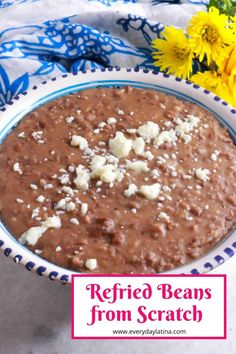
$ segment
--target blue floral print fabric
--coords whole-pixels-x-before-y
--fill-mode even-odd
[[[161,36],[164,25],[171,24],[179,26],[184,26],[189,17],[195,12],[204,7],[205,0],[184,1],[176,0],[164,1],[160,0],[28,0],[1,0],[0,7],[0,106],[2,106],[13,97],[38,83],[66,72],[74,73],[92,68],[107,67],[142,67],[152,69],[153,65],[151,53],[151,40]]]

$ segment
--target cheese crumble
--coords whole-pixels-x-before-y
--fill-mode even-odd
[[[13,171],[19,173],[21,175],[22,174],[22,170],[21,170],[19,162],[16,162],[13,166]]]
[[[156,184],[148,185],[142,185],[140,189],[139,188],[139,192],[147,198],[147,199],[152,200],[157,199],[160,193],[161,187],[162,186],[158,183],[154,183]]]
[[[209,180],[209,175],[212,173],[207,169],[205,169],[199,168],[195,170],[195,174],[198,179],[203,181],[205,182]]]
[[[124,158],[128,156],[131,150],[132,146],[132,140],[126,138],[122,132],[116,132],[116,136],[112,139],[109,140],[109,148],[112,154],[117,157],[120,158]]]
[[[134,184],[132,184],[134,183],[130,184],[126,190],[124,190],[124,196],[127,197],[131,197],[131,196],[136,194],[137,191],[138,193],[138,187]]]
[[[149,171],[149,168],[147,162],[141,161],[142,160],[138,160],[133,162],[128,162],[127,164],[127,168],[136,172],[136,173],[147,172]]]
[[[137,131],[138,135],[142,137],[144,140],[148,140],[156,138],[159,133],[159,125],[153,122],[149,121],[147,123],[140,126]]]
[[[96,269],[97,267],[97,260],[95,259],[88,259],[85,263],[86,268],[90,270],[91,271]]]
[[[32,227],[22,234],[18,241],[22,244],[28,243],[26,244],[33,246],[34,246],[46,231],[50,228],[61,228],[61,221],[59,217],[57,216],[52,216],[43,222],[41,226],[38,226]]]
[[[79,149],[83,151],[85,149],[88,147],[88,143],[86,139],[81,136],[77,135],[73,135],[71,140],[70,145],[74,147],[79,147]]]

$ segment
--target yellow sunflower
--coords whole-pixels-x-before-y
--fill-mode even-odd
[[[234,44],[236,41],[236,16],[232,16],[231,18],[230,16],[230,20],[231,20],[229,24],[229,28],[232,32],[234,36]]]
[[[165,71],[169,74],[173,74],[179,77],[184,78],[189,78],[192,72],[192,68],[193,52],[189,45],[189,41],[186,37],[182,29],[177,29],[173,27],[166,27],[163,33],[163,39],[156,39],[152,41],[152,47],[158,50],[153,52],[154,65],[159,66],[161,71]]]
[[[227,83],[229,90],[234,102],[234,106],[236,106],[236,45],[229,47],[229,54],[224,63],[222,67],[218,69],[222,72],[222,76],[224,76],[224,79]]]
[[[227,28],[228,24],[228,18],[225,14],[220,14],[218,9],[214,7],[210,7],[209,12],[199,12],[193,16],[187,29],[187,33],[191,38],[189,39],[192,49],[197,56],[199,56],[199,60],[202,61],[206,55],[207,60],[207,64],[210,65],[214,61],[217,65],[221,65],[222,61],[225,57],[224,49],[235,40],[233,33],[233,31]]]
[[[232,95],[232,92],[229,86],[228,79],[228,77],[224,74],[226,73],[219,73],[215,71],[207,71],[203,72],[199,72],[191,77],[191,81],[197,84],[214,93],[218,96],[222,98],[224,100],[235,106],[236,105],[236,101],[234,95]]]

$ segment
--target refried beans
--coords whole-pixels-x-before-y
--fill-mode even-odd
[[[167,271],[202,256],[228,235],[233,228],[236,218],[236,148],[226,129],[222,127],[213,115],[192,103],[152,90],[125,87],[121,88],[97,88],[61,97],[36,109],[25,117],[7,137],[0,148],[0,211],[2,221],[19,242],[41,257],[62,267],[82,272],[109,273],[150,273]]]

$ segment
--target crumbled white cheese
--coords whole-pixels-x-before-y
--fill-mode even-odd
[[[111,153],[115,156],[119,158],[124,158],[128,156],[131,150],[132,146],[132,140],[126,138],[122,132],[117,132],[115,137],[114,138],[109,140],[109,148]]]
[[[38,207],[34,209],[33,209],[31,217],[32,219],[36,218],[39,214],[39,208]]]
[[[217,161],[218,155],[219,155],[219,151],[215,150],[211,155],[210,158],[212,161]]]
[[[137,131],[138,135],[142,137],[145,140],[155,139],[158,135],[160,130],[158,124],[157,124],[153,122],[149,121],[145,124],[140,126]]]
[[[19,162],[16,162],[13,166],[13,171],[19,173],[21,175],[22,174],[22,170],[21,170]]]
[[[90,175],[86,169],[83,165],[79,165],[76,169],[76,179],[75,177],[74,182],[77,188],[80,189],[84,190],[88,190],[89,186]]]
[[[18,241],[22,244],[28,243],[26,244],[30,245],[34,246],[42,236],[45,231],[49,228],[60,228],[61,226],[61,221],[59,217],[57,216],[52,216],[54,217],[50,217],[45,221],[43,222],[41,226],[32,227],[22,234]]]
[[[70,183],[70,179],[69,174],[65,173],[67,174],[64,174],[58,177],[59,180],[61,184],[66,184]]]
[[[159,216],[157,216],[161,219],[169,221],[168,220],[171,218],[168,216],[169,215],[164,212],[160,212]]]
[[[166,198],[163,196],[159,196],[158,199],[158,201],[163,202]]]
[[[150,174],[153,179],[155,179],[159,177],[160,175],[158,170],[157,169],[153,169]]]
[[[69,166],[68,167],[68,171],[72,173],[75,171],[75,167],[71,165]]]
[[[55,215],[60,215],[65,214],[65,211],[59,210],[58,209],[55,213],[57,214]]]
[[[209,180],[209,175],[212,173],[207,169],[205,169],[199,168],[195,170],[195,174],[197,178],[205,182],[208,180]]]
[[[29,230],[22,234],[18,241],[22,244],[28,243],[26,244],[30,245],[34,246],[42,236],[45,231],[48,230],[44,227],[38,226],[34,227],[31,227]]]
[[[91,178],[98,178],[102,181],[106,183],[111,183],[116,181],[120,182],[123,178],[123,174],[119,171],[118,171],[114,165],[110,164],[106,164],[99,168],[98,168],[91,172]]]
[[[57,204],[55,205],[55,209],[58,210],[58,209],[63,210],[67,212],[73,211],[75,209],[76,205],[75,203],[67,199],[71,199],[69,198],[62,198],[64,199],[59,200]]]
[[[152,151],[147,151],[142,155],[149,160],[153,160],[154,159],[154,155],[150,152]]]
[[[143,155],[144,153],[145,146],[145,142],[143,138],[141,137],[139,137],[135,139],[132,143],[132,147],[135,153],[135,154],[139,155]]]
[[[56,254],[57,253],[61,251],[62,250],[61,246],[57,246],[55,249]]]
[[[161,156],[158,156],[157,159],[157,163],[160,164],[165,164],[166,163],[166,159]]]
[[[100,129],[98,128],[96,129],[94,129],[93,132],[95,134],[99,134],[100,133]]]
[[[24,202],[25,201],[19,198],[16,198],[16,202],[19,204],[23,204]]]
[[[162,190],[165,192],[171,192],[171,188],[169,186],[165,185],[163,187],[162,185]]]
[[[98,145],[103,146],[105,146],[107,144],[103,141],[98,141]]]
[[[135,134],[137,131],[137,129],[133,128],[127,128],[126,131],[128,134]]]
[[[31,134],[31,135],[35,141],[41,142],[41,143],[43,142],[42,137],[43,139],[43,131],[36,131]]]
[[[106,159],[108,163],[116,165],[118,165],[119,159],[116,157],[112,155],[108,155],[110,154],[106,155]]]
[[[119,115],[124,115],[124,111],[120,109],[118,109],[117,112]]]
[[[109,117],[107,120],[107,124],[110,124],[108,125],[112,124],[116,124],[117,121],[116,118],[112,117]]]
[[[194,219],[193,216],[187,215],[186,215],[185,219],[188,221],[192,221]]]
[[[87,148],[88,148],[88,143],[86,139],[81,136],[77,135],[73,135],[71,140],[70,145],[76,147],[80,147],[78,148],[82,151]]]
[[[191,135],[187,134],[182,134],[181,137],[183,140],[185,144],[189,143],[192,139]]]
[[[127,168],[132,170],[136,172],[137,173],[145,172],[149,171],[149,168],[147,162],[139,160],[132,162],[127,162]]]
[[[135,192],[138,192],[138,188],[135,184],[131,183],[133,184],[130,184],[126,190],[124,190],[124,196],[129,197],[137,193]]]
[[[97,268],[97,260],[95,259],[88,259],[85,263],[86,268],[92,271],[93,270]]]
[[[42,224],[43,227],[50,228],[61,228],[61,219],[57,216],[52,216],[45,220]]]
[[[65,119],[68,124],[71,124],[75,118],[72,116],[68,116],[70,117],[66,117]]]
[[[72,188],[67,186],[63,186],[60,190],[71,197],[74,196],[74,192]]]
[[[100,168],[105,165],[106,161],[106,158],[102,156],[94,156],[91,161],[90,166],[92,171],[94,171]]]
[[[182,176],[184,177],[182,178],[187,180],[188,179],[192,179],[192,176],[187,174],[185,174]]]
[[[33,190],[37,190],[38,188],[36,184],[30,184],[30,188]]]
[[[25,132],[22,132],[18,134],[18,137],[21,138],[25,138],[26,137]]]
[[[99,128],[104,128],[106,126],[106,122],[100,122],[98,125]]]
[[[173,160],[174,158],[174,161],[177,157],[176,153],[172,153],[171,156]]]
[[[179,117],[175,120],[177,124],[177,125],[175,129],[176,133],[183,139],[185,143],[189,143],[187,142],[191,141],[191,137],[188,133],[192,132],[197,126],[200,120],[199,118],[193,115],[189,115],[183,120],[182,121]]]
[[[79,225],[79,223],[78,219],[74,218],[72,218],[71,217],[70,222],[75,225]]]
[[[163,131],[155,138],[154,143],[155,146],[158,147],[165,143],[175,143],[177,139],[176,133],[174,129],[172,129],[168,131],[165,130]]]
[[[148,185],[142,185],[140,189],[139,188],[139,192],[147,198],[147,199],[152,200],[157,199],[157,198],[159,195],[161,189],[161,185],[158,183],[154,183],[156,184]]]
[[[39,195],[36,199],[37,202],[42,203],[45,201],[45,197],[43,195]]]
[[[48,190],[53,188],[53,185],[51,184],[47,184],[45,185],[44,186],[44,190]]]
[[[86,203],[82,203],[81,206],[81,214],[82,216],[86,215],[86,214],[88,211],[88,204]]]
[[[137,213],[137,209],[136,208],[132,208],[131,211],[134,215],[135,214]]]

